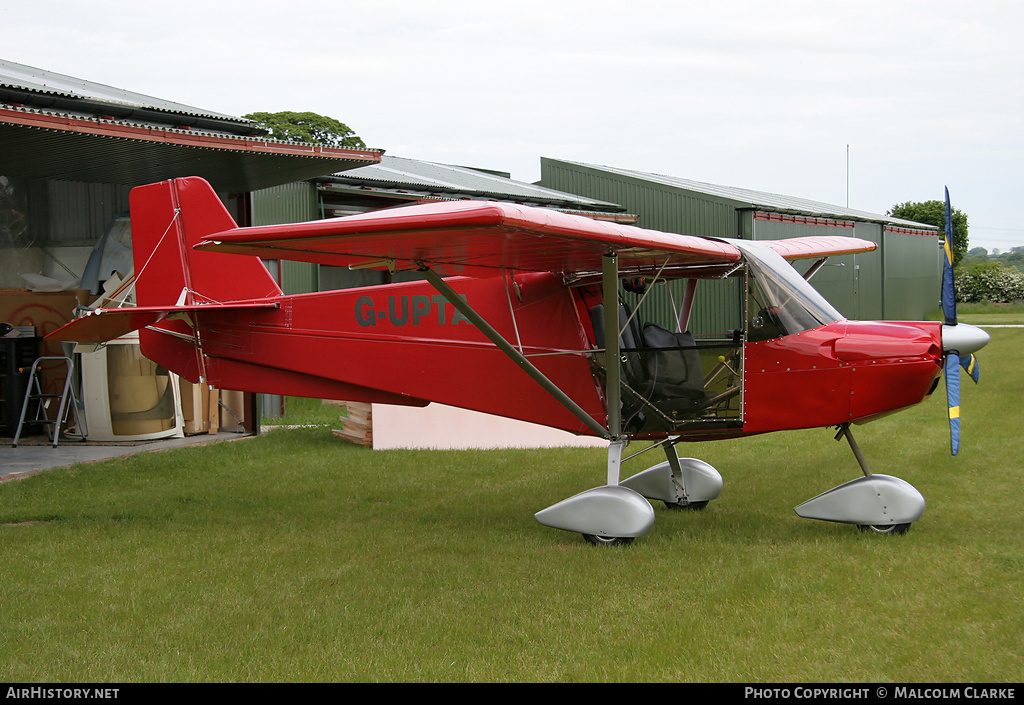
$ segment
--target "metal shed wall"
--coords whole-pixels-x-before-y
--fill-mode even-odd
[[[812,278],[811,284],[848,319],[877,320],[883,317],[881,302],[883,289],[882,270],[883,255],[880,249],[870,252],[831,258]],[[812,219],[819,222],[800,222],[799,218],[767,220],[749,212],[744,214],[744,221],[751,224],[744,227],[744,237],[757,240],[773,240],[812,236],[844,236],[861,238],[882,244],[882,228],[880,224],[837,220],[832,224],[826,224],[820,219]],[[812,265],[813,260],[795,262],[795,268],[803,274]]]
[[[940,308],[940,280],[935,273],[941,273],[943,257],[939,239],[926,231],[917,232],[904,229],[894,229],[886,227],[883,236],[883,264],[885,285],[883,307],[883,318],[890,320],[918,320]]]
[[[45,182],[45,216],[43,220],[47,225],[46,243],[51,246],[85,245],[92,246],[98,240],[115,217],[127,215],[129,211],[129,187],[116,184],[90,183],[49,180]]]
[[[252,225],[270,225],[309,221],[319,218],[316,186],[309,182],[295,182],[253,192],[251,196]],[[317,264],[288,261],[279,261],[279,283],[285,294],[311,293],[319,290],[319,269]]]
[[[883,307],[885,284],[883,262],[884,257],[882,235],[883,225],[876,223],[859,222],[855,224],[854,236],[877,243],[881,247],[873,252],[853,255],[853,267],[858,272],[857,287],[857,306],[852,317],[861,320],[880,320],[885,318]]]
[[[540,185],[620,204],[639,216],[638,226],[698,236],[768,240],[814,235],[846,235],[873,241],[880,246],[875,252],[833,258],[810,282],[847,318],[866,320],[921,320],[937,309],[941,274],[941,249],[934,230],[895,227],[882,222],[886,217],[839,207],[828,213],[830,206],[807,201],[707,185],[685,186],[682,181],[653,174],[648,182],[641,175],[542,158]],[[698,291],[696,314],[698,327],[716,331],[732,319],[732,295],[714,305],[706,301],[700,290],[711,289],[702,285]],[[808,218],[765,220],[756,218],[757,198],[769,199],[765,209],[793,213],[809,207]],[[655,299],[655,305],[667,310],[667,296]],[[824,218],[850,227],[820,223]],[[798,270],[805,271],[810,262],[797,263]],[[716,193],[700,193],[701,186],[707,187]],[[734,191],[736,201],[727,198]]]
[[[619,204],[639,217],[636,226],[660,231],[711,237],[736,238],[740,227],[736,207],[704,195],[685,192],[674,187],[624,175],[612,174],[577,164],[566,164],[553,160],[543,159],[541,186]],[[735,278],[723,281],[709,280],[701,282],[696,293],[689,328],[695,335],[720,334],[743,326],[740,304],[741,281]],[[643,307],[643,318],[673,330],[676,326],[676,310],[683,300],[684,282],[675,282],[666,286],[656,286],[646,298]],[[623,292],[623,298],[633,307],[641,297]]]
[[[580,165],[570,164],[544,159],[542,163],[542,178],[540,183],[544,187],[619,204],[629,212],[639,215],[637,226],[666,232],[713,237],[737,237],[736,209],[732,205],[703,195],[688,193],[674,187],[624,175],[612,174]]]

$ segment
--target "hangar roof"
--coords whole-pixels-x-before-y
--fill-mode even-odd
[[[938,230],[936,227],[902,219],[801,198],[741,188],[712,184],[676,177],[605,166],[600,166],[562,160],[550,160],[585,168],[605,172],[701,194],[716,200],[727,202],[739,209],[753,209],[769,212],[882,223],[890,226],[922,230]]]
[[[636,217],[625,213],[625,208],[617,204],[567,193],[511,179],[507,173],[385,155],[378,164],[359,167],[322,179],[335,189],[356,189],[363,194],[370,190],[394,197],[404,194],[413,199],[474,199],[507,201],[548,207],[594,215],[600,214],[625,222],[634,222]]]
[[[69,108],[76,104],[92,106],[92,111],[103,105],[109,106],[111,115],[127,116],[130,112],[146,110],[164,114],[164,123],[181,125],[189,124],[188,118],[209,118],[216,121],[223,130],[226,125],[236,124],[240,130],[239,134],[255,134],[251,121],[206,110],[134,92],[60,74],[0,59],[0,98],[4,98],[4,90],[11,93],[34,94],[30,104],[42,107],[58,105]]]
[[[219,191],[243,192],[310,178],[379,161],[382,150],[338,149],[303,143],[285,142],[261,137],[253,122],[7,61],[0,62],[0,175],[135,185],[188,175],[204,176]]]

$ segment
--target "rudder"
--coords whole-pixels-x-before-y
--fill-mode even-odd
[[[131,191],[130,200],[137,304],[141,306],[160,306],[260,299],[281,295],[281,290],[258,258],[193,250],[194,246],[210,235],[238,227],[210,185],[200,177],[186,177],[138,187]]]
[[[199,177],[187,177],[136,187],[130,195],[136,302],[138,306],[171,307],[258,300],[279,296],[282,292],[258,257],[193,250],[194,246],[210,235],[235,229],[237,225],[209,184]],[[207,377],[206,363],[201,348],[201,334],[186,320],[168,320],[139,330],[143,355],[195,383]]]

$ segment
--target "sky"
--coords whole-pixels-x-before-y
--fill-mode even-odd
[[[953,207],[968,214],[971,247],[1005,250],[1024,244],[1024,224],[1016,209],[1024,191],[1024,8],[1020,0],[864,0],[836,3],[819,0],[629,0],[518,0],[409,2],[179,0],[169,3],[141,3],[136,0],[0,0],[0,58],[238,117],[255,111],[313,111],[343,121],[369,145],[396,156],[507,171],[518,181],[538,181],[541,157],[617,167],[822,201],[881,214],[902,202],[940,200],[948,186]]]

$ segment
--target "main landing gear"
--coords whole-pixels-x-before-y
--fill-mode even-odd
[[[654,510],[648,500],[663,501],[668,507],[701,509],[720,494],[723,484],[721,475],[709,464],[693,458],[679,458],[672,443],[665,443],[664,448],[668,459],[619,483],[619,470],[626,441],[617,441],[610,444],[608,454],[608,484],[582,492],[537,513],[535,517],[541,524],[555,528],[581,533],[587,542],[596,545],[626,545],[649,532],[654,522]]]
[[[913,522],[919,519],[925,508],[925,500],[919,491],[907,482],[895,477],[872,473],[851,432],[848,423],[840,426],[835,440],[845,436],[865,476],[838,486],[801,504],[794,509],[800,517],[858,525],[862,531],[883,534],[905,534]]]
[[[714,467],[698,459],[678,457],[672,440],[663,444],[667,460],[619,482],[619,472],[626,441],[613,442],[609,448],[607,485],[590,489],[538,512],[535,516],[541,524],[582,534],[587,542],[594,545],[627,545],[650,530],[654,522],[654,511],[649,501],[662,501],[668,508],[700,510],[719,495],[723,486],[722,477]],[[840,426],[835,439],[846,438],[865,476],[838,486],[796,507],[795,511],[801,517],[856,525],[864,532],[888,535],[903,535],[923,513],[926,503],[920,492],[906,481],[892,476],[872,473],[850,430],[849,424]]]

